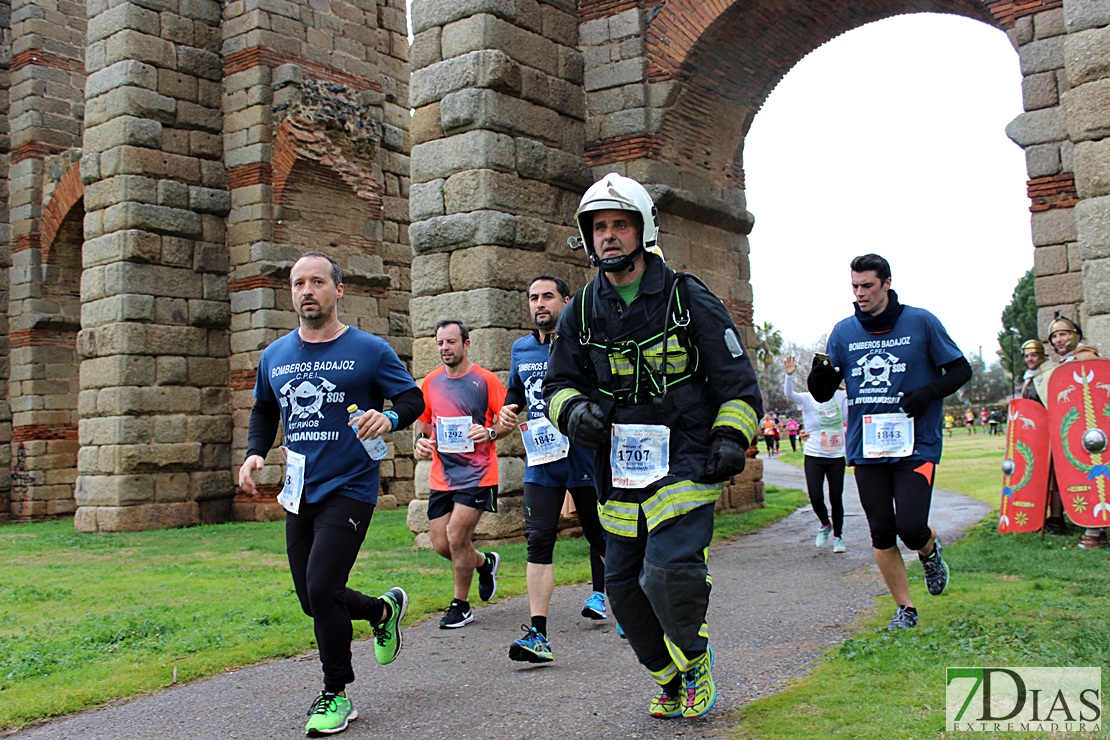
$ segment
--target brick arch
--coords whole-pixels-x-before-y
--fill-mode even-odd
[[[351,160],[342,149],[333,142],[326,132],[309,122],[299,118],[291,118],[282,122],[275,134],[273,146],[273,203],[282,204],[290,181],[299,163],[306,161],[314,162],[332,171],[337,178],[353,191],[355,196],[367,202],[380,220],[383,208],[382,189],[370,168]]]
[[[41,236],[42,262],[48,264],[57,258],[54,243],[60,229],[67,216],[74,207],[83,201],[83,186],[80,174],[80,162],[78,161],[69,168],[58,182],[50,200],[43,210],[41,222]]]
[[[776,55],[765,53],[768,48],[779,47],[785,56],[791,56],[797,38],[805,48],[802,55],[839,34],[863,24],[895,15],[919,12],[954,13],[1010,28],[1017,17],[1060,6],[1062,0],[1041,0],[1037,2],[984,2],[980,0],[883,0],[847,3],[830,0],[802,3],[784,3],[772,0],[741,2],[737,0],[668,0],[650,23],[646,35],[649,79],[657,80],[683,76],[684,68],[700,42],[731,15],[742,14],[744,26],[730,29],[742,33],[741,38],[754,42],[755,54],[760,58],[771,59]],[[838,32],[833,29],[844,24],[842,19],[852,16],[857,20]],[[807,45],[804,41],[806,35],[824,38],[817,44]],[[768,44],[758,43],[765,38]]]

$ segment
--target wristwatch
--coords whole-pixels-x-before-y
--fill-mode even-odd
[[[497,433],[495,427],[491,426],[492,427],[487,428],[489,439],[491,442],[497,438]]]
[[[399,422],[399,417],[397,413],[391,409],[383,412],[383,415],[390,420],[391,424],[391,431],[396,430]]]

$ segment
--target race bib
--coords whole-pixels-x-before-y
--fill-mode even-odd
[[[306,458],[303,454],[297,453],[284,446],[280,447],[286,456],[286,470],[283,488],[277,497],[279,504],[287,511],[293,514],[298,515],[303,491]]]
[[[473,422],[471,416],[460,416],[458,417],[440,417],[436,425],[436,445],[439,452],[456,453],[473,452],[475,442],[466,436]]]
[[[914,445],[914,431],[913,420],[903,413],[863,415],[863,453],[865,458],[906,457],[912,453]]]
[[[669,471],[669,428],[661,425],[613,424],[611,456],[612,486],[622,488],[642,488],[666,476]]]
[[[820,446],[820,450],[825,453],[842,453],[844,446],[844,431],[832,432],[821,431],[819,440]]]
[[[535,418],[520,424],[520,429],[526,452],[527,465],[532,466],[540,465],[566,458],[569,452],[569,439],[562,434],[546,418]]]

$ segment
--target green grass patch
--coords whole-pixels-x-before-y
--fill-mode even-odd
[[[68,520],[51,522],[0,526],[0,728],[11,728],[166,687],[175,681],[195,680],[260,661],[300,654],[315,649],[311,621],[301,613],[287,569],[283,523],[244,523],[122,534],[80,534]],[[403,510],[376,512],[351,579],[351,587],[376,595],[398,584],[411,595],[406,623],[416,622],[447,607],[452,589],[449,565],[432,551],[413,549]],[[718,516],[714,541],[725,541],[787,515],[806,502],[802,492],[770,488],[765,509]],[[564,539],[555,548],[555,574],[558,585],[589,582],[588,544],[582,539]],[[498,592],[501,599],[525,594],[526,546],[522,543],[497,548],[502,555]],[[368,624],[356,622],[356,638],[370,634]]]
[[[812,674],[774,695],[752,703],[733,714],[735,738],[792,738],[837,735],[854,738],[916,738],[944,736],[945,668],[959,666],[1110,666],[1110,620],[1104,619],[1105,594],[1110,586],[1110,551],[1082,551],[1073,547],[1078,536],[998,535],[993,513],[976,526],[964,539],[944,550],[953,573],[952,583],[944,595],[932,598],[925,590],[918,567],[910,566],[912,595],[922,615],[916,629],[891,634],[884,628],[894,610],[890,597],[879,598],[875,615],[863,621],[846,642],[830,651]],[[998,507],[1004,437],[983,435],[967,436],[959,431],[945,442],[945,452],[938,470],[937,486],[966,494]],[[1110,672],[1104,671],[1102,692],[1105,697]],[[1006,737],[1044,737],[1008,732]],[[1110,737],[1106,730],[1096,737]]]

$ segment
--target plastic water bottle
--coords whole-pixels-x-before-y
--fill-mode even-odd
[[[375,439],[358,439],[371,459],[376,461],[384,458],[388,453],[388,447],[380,436]],[[359,417],[365,412],[353,404],[348,407],[349,417],[349,421]],[[357,435],[358,431],[357,428],[352,426],[351,429]]]

